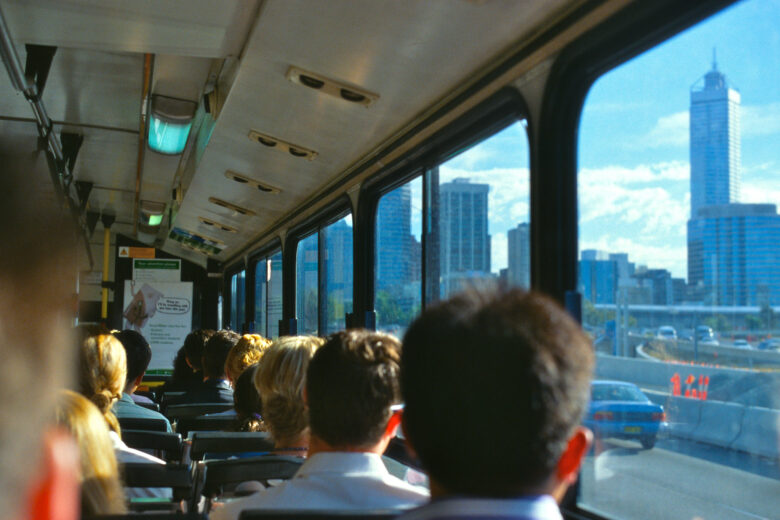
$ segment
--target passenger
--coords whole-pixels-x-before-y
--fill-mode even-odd
[[[198,385],[202,382],[202,372],[195,372],[187,361],[185,348],[183,345],[178,351],[176,356],[173,361],[173,371],[171,379],[160,388],[160,392],[163,394],[167,392],[183,392]]]
[[[55,415],[57,423],[69,431],[77,441],[80,453],[81,513],[83,517],[97,515],[122,514],[126,512],[124,492],[119,477],[118,465],[107,425],[101,413],[94,404],[81,395],[71,391],[64,390],[60,392]]]
[[[254,378],[259,364],[255,364],[246,368],[237,379],[234,390],[234,407],[237,418],[236,424],[232,427],[232,431],[245,432],[267,431],[262,419],[262,403],[258,392],[254,384]]]
[[[575,321],[551,299],[538,293],[515,290],[504,293],[466,293],[425,310],[406,331],[401,366],[401,384],[405,405],[403,418],[404,434],[429,474],[432,503],[401,516],[405,519],[501,517],[543,520],[562,519],[558,505],[568,487],[576,480],[581,461],[591,442],[592,434],[580,424],[587,404],[594,357],[589,341]]]
[[[222,330],[213,334],[208,340],[203,350],[202,365],[204,379],[202,383],[187,391],[184,395],[173,398],[168,401],[168,405],[206,403],[233,403],[233,393],[225,374],[225,364],[228,354],[233,346],[237,343],[240,337],[237,333],[227,330]]]
[[[0,146],[0,162],[3,170],[0,176],[0,241],[4,250],[0,256],[0,411],[0,514],[4,518],[19,520],[75,520],[79,518],[78,449],[71,436],[51,423],[59,388],[70,385],[74,358],[71,325],[76,267],[75,259],[76,235],[67,225],[72,220],[51,200],[38,167],[44,160],[42,154],[18,153],[10,148],[21,148],[18,142],[7,141]]]
[[[306,388],[311,432],[308,458],[292,479],[243,499],[232,502],[212,513],[212,520],[235,520],[243,509],[303,509],[351,511],[409,508],[423,503],[428,497],[428,492],[390,475],[380,457],[394,435],[401,417],[390,408],[400,400],[399,375],[400,342],[389,335],[360,330],[352,330],[333,334],[314,355],[308,369]],[[260,370],[266,369],[264,362]]]
[[[144,418],[161,419],[166,422],[167,431],[172,432],[171,425],[166,417],[157,412],[136,404],[132,398],[133,394],[140,384],[151,359],[151,349],[148,343],[141,334],[133,330],[124,330],[112,333],[121,343],[125,350],[127,361],[127,374],[124,390],[120,398],[113,406],[113,412],[117,418]]]
[[[121,396],[126,383],[127,365],[125,350],[122,346],[121,342],[101,326],[88,325],[78,327],[77,330],[80,335],[79,349],[78,388],[80,393],[95,404],[103,415],[110,429],[118,434],[120,430],[117,419],[112,410],[113,405]]]
[[[121,439],[118,421],[112,411],[112,406],[120,397],[125,384],[127,371],[125,350],[119,340],[100,326],[80,326],[78,330],[82,337],[79,350],[79,359],[78,382],[79,392],[93,402],[103,415],[110,429],[109,434],[119,463],[131,463],[135,462],[165,464],[163,460],[127,446]],[[158,488],[133,488],[126,490],[129,497],[171,497],[170,489]]]
[[[206,343],[216,332],[209,329],[198,329],[191,332],[185,339],[184,346],[186,360],[188,364],[194,371],[200,375],[199,381],[192,388],[196,387],[204,380],[202,361]],[[183,390],[189,390],[189,388]]]
[[[309,443],[308,419],[303,398],[307,370],[313,354],[325,341],[321,338],[310,336],[292,336],[280,338],[275,341],[263,357],[255,375],[254,382],[261,398],[264,422],[275,442],[275,453],[305,457]]]
[[[272,342],[258,334],[245,334],[241,338],[230,351],[227,357],[225,365],[225,373],[230,384],[234,386],[242,372],[248,367],[259,362],[262,356],[268,349]]]

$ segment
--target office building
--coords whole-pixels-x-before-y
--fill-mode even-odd
[[[508,245],[508,259],[506,279],[507,283],[513,286],[530,287],[530,229],[528,223],[519,223],[516,228],[509,229],[507,233]]]

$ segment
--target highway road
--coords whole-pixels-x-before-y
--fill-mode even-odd
[[[583,465],[580,504],[610,517],[641,520],[684,519],[709,520],[780,519],[780,468],[777,460],[770,460],[711,446],[675,439],[660,439],[653,450],[642,450],[638,442],[609,439],[597,446],[596,454],[588,457]]]

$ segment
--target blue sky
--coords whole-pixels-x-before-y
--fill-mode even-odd
[[[628,252],[632,261],[655,268],[668,268],[675,276],[686,277],[686,224],[690,209],[689,179],[688,116],[691,86],[711,68],[713,47],[717,49],[718,67],[741,94],[742,202],[771,202],[780,205],[780,69],[780,0],[751,0],[732,7],[605,74],[593,86],[586,99],[580,126],[579,171],[580,249],[596,248],[612,252]],[[441,166],[441,182],[460,176],[491,184],[489,199],[489,231],[492,236],[492,271],[507,266],[506,230],[528,220],[528,146],[524,127],[519,122]],[[419,182],[414,185],[415,200],[421,200]],[[419,230],[419,212],[413,226]]]

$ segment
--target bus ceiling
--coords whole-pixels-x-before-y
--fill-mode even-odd
[[[89,239],[88,212],[115,214],[113,230],[204,265],[208,257],[221,262],[235,257],[284,223],[291,224],[325,187],[338,185],[338,194],[350,190],[351,174],[400,137],[412,133],[505,59],[576,10],[617,9],[628,3],[543,0],[525,2],[375,1],[369,2],[302,0],[196,0],[99,4],[88,0],[38,1],[2,0],[3,58],[12,82],[0,82],[0,127],[4,140],[27,138],[35,150],[34,123],[46,139],[57,170],[53,179]],[[17,55],[39,64],[37,80],[27,78]],[[490,85],[492,91],[511,83],[516,75]],[[160,133],[177,142],[163,143]]]

